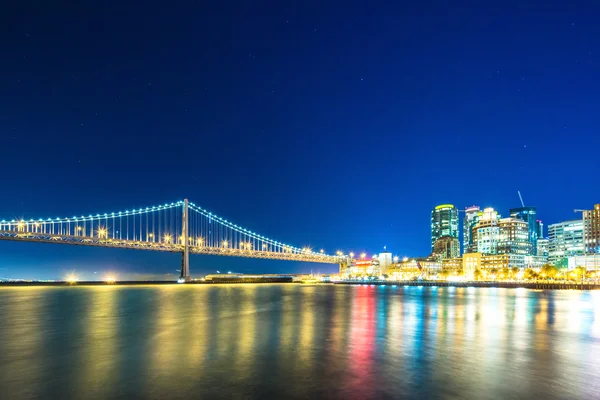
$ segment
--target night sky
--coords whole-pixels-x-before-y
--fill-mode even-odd
[[[187,198],[221,216],[264,235],[298,246],[373,252],[386,247],[398,256],[428,255],[430,248],[430,209],[437,204],[493,206],[505,217],[509,208],[519,206],[518,189],[527,205],[538,206],[538,216],[547,224],[578,217],[573,208],[589,208],[600,201],[598,147],[600,143],[600,3],[592,1],[461,2],[429,1],[376,3],[368,2],[150,2],[75,2],[68,4],[20,1],[2,9],[0,60],[0,157],[3,165],[0,218],[54,217],[109,212]],[[160,253],[0,242],[0,277],[62,277],[67,270],[92,278],[94,271],[116,270],[123,277],[177,273],[179,257]],[[242,272],[335,271],[336,266],[192,256],[192,275],[224,268]]]

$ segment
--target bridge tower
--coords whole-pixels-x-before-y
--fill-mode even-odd
[[[350,257],[345,257],[339,261],[339,274],[342,276],[346,275],[348,267],[352,264],[352,261]]]
[[[180,280],[187,282],[191,281],[191,277],[189,271],[189,234],[188,203],[188,199],[184,199],[183,205],[182,216],[182,234],[183,246],[182,260],[181,273]]]

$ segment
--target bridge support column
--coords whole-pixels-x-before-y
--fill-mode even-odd
[[[351,263],[351,261],[349,258],[345,258],[339,262],[339,272],[340,276],[344,276],[347,274],[347,270]]]
[[[183,247],[182,260],[180,281],[187,282],[191,281],[191,277],[189,271],[189,234],[188,230],[189,226],[188,215],[188,199],[184,199],[182,214],[182,233]]]

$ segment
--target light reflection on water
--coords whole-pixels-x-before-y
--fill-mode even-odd
[[[582,399],[600,398],[600,382],[595,378],[600,372],[600,292],[550,291],[540,292],[506,289],[350,286],[279,285],[185,285],[120,287],[0,288],[0,399],[131,398],[365,398],[382,397],[495,399],[499,398]]]

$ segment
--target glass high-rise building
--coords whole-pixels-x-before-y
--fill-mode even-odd
[[[444,236],[450,236],[458,239],[459,236],[458,231],[458,211],[453,204],[444,204],[436,206],[432,211],[431,216],[431,248],[433,252],[435,242],[440,238]]]
[[[463,253],[468,253],[473,243],[473,239],[472,230],[477,222],[478,215],[480,214],[480,206],[472,206],[465,209],[465,215],[463,221]]]
[[[549,239],[543,238],[538,238],[537,243],[537,256],[546,257],[548,257],[549,253]]]
[[[443,236],[434,242],[434,247],[432,255],[434,255],[442,259],[452,258],[456,258],[460,256],[460,244],[459,240],[455,237],[449,236]]]
[[[489,207],[478,213],[476,225],[472,228],[472,245],[469,252],[475,252],[487,254],[497,254],[500,231],[499,224],[500,216],[493,208]]]
[[[577,255],[581,255],[585,253],[584,238],[584,224],[583,220],[571,220],[549,225],[548,228],[549,239],[548,252],[548,261],[554,264],[564,258]]]
[[[537,216],[536,207],[520,207],[518,208],[510,208],[510,216],[513,218],[517,218],[528,223],[528,233],[529,241],[531,244],[531,251],[530,255],[534,255],[538,253],[536,248],[539,230],[540,230],[540,226],[538,226],[537,220]],[[543,224],[542,227],[543,230]]]
[[[499,222],[499,236],[497,250],[499,254],[511,254],[525,256],[532,254],[532,244],[529,238],[530,233],[526,222],[518,218],[511,217],[502,219]]]
[[[585,250],[586,254],[600,253],[600,204],[596,204],[592,210],[588,210],[584,211],[583,215],[584,221],[584,230]]]

